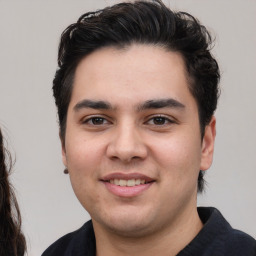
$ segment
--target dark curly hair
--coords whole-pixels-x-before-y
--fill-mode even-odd
[[[2,134],[0,129],[0,256],[23,256],[26,250],[26,245],[25,238],[21,231],[21,217],[17,201],[15,195],[11,186],[8,179],[11,169],[11,158],[10,153],[6,150],[4,146],[4,142]]]
[[[95,12],[89,12],[82,15],[77,22],[71,25],[62,33],[58,55],[58,66],[53,83],[53,92],[58,111],[60,130],[60,135],[63,143],[65,143],[65,134],[67,111],[71,97],[74,75],[77,65],[85,56],[94,51],[103,47],[112,46],[119,48],[123,48],[133,44],[138,44],[155,45],[167,50],[180,53],[185,62],[190,91],[197,102],[200,122],[201,134],[203,139],[205,127],[209,123],[217,105],[217,101],[219,94],[219,89],[218,85],[220,77],[219,68],[216,61],[210,53],[212,42],[211,36],[205,27],[196,19],[190,14],[183,12],[174,12],[164,5],[161,0],[144,1],[141,0],[130,3],[120,3]],[[198,181],[198,190],[202,192],[204,183],[202,170],[200,171]]]

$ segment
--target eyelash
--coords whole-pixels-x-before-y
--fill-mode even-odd
[[[175,123],[175,121],[165,116],[159,115],[155,115],[157,116],[150,117],[144,124],[154,125],[159,126],[166,126],[166,125]],[[101,126],[106,124],[110,124],[111,123],[107,118],[100,116],[92,116],[94,117],[89,117],[81,122],[84,124],[87,124],[93,126]],[[160,122],[159,121],[161,122],[157,124],[156,122]],[[101,123],[96,123],[99,122]]]
[[[105,117],[99,116],[92,116],[94,117],[89,117],[82,121],[83,124],[88,124],[94,126],[99,126],[104,125],[104,122],[110,123],[110,121],[108,121]],[[97,121],[97,119],[100,120],[98,119],[102,120],[102,123],[98,124],[95,124],[94,121],[98,122]]]
[[[159,115],[155,115],[157,116],[154,116],[147,120],[146,123],[148,123],[149,125],[150,121],[152,121],[155,123],[150,124],[151,125],[162,126],[166,126],[166,125],[175,123],[175,121],[165,116]],[[159,120],[164,121],[164,123],[158,124],[157,124],[154,121],[158,120],[156,119],[161,119]]]

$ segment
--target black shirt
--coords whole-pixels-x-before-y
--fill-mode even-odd
[[[240,231],[233,229],[217,209],[209,207],[199,207],[198,212],[204,226],[197,236],[181,251],[176,256],[256,256],[256,241],[248,235]],[[92,222],[88,220],[81,228],[74,232],[68,234],[64,236],[51,245],[41,256],[96,256],[96,248],[94,232]]]

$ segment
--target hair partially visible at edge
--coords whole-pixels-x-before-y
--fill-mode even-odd
[[[21,230],[21,216],[18,204],[15,195],[13,188],[9,181],[9,176],[11,172],[12,166],[12,161],[10,153],[5,147],[4,142],[4,138],[0,129],[0,256],[23,256],[26,251],[26,243],[25,238]]]

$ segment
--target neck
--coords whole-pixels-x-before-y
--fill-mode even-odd
[[[138,255],[143,256],[164,255],[173,256],[178,254],[184,247],[192,241],[202,228],[203,226],[198,214],[195,206],[194,209],[184,213],[183,216],[180,216],[176,223],[147,236],[139,237],[125,237],[100,227],[100,226],[97,222],[93,221],[94,228],[95,232],[96,242],[96,256],[119,256]]]

